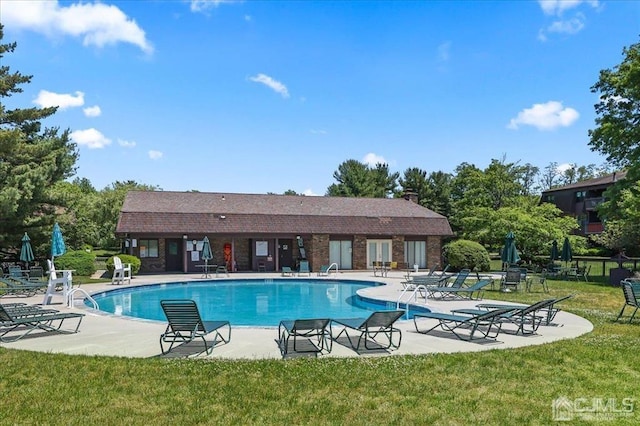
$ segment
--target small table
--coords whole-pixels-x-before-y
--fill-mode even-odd
[[[216,264],[201,264],[199,265],[195,265],[196,267],[204,269],[203,270],[203,274],[201,278],[209,278],[211,275],[211,271],[217,271],[218,265]]]

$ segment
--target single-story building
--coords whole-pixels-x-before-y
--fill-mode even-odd
[[[229,271],[278,271],[285,266],[295,269],[300,259],[307,259],[313,272],[322,266],[336,263],[340,270],[359,270],[371,268],[373,261],[394,262],[427,268],[441,261],[442,239],[453,235],[447,218],[417,204],[415,195],[409,193],[403,198],[361,198],[259,194],[148,191],[130,191],[126,195],[115,233],[124,240],[125,252],[141,259],[141,272],[194,272],[202,270],[202,242],[205,236],[209,239],[213,254],[210,264],[226,265]]]

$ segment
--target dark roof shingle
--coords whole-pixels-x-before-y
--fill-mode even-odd
[[[413,202],[403,199],[329,197],[220,193],[148,191],[130,191],[125,198],[117,228],[117,233],[209,233],[232,234],[283,233],[373,234],[386,235],[429,235],[446,236],[453,234],[446,218]]]

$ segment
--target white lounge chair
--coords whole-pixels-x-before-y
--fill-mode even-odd
[[[132,268],[131,263],[123,263],[121,259],[117,256],[114,256],[113,260],[114,262],[114,271],[112,277],[112,285],[117,284],[124,284],[125,280],[130,284],[131,282],[131,272]]]

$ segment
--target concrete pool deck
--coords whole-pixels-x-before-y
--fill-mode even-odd
[[[0,343],[3,348],[80,355],[97,355],[131,357],[154,357],[161,356],[159,337],[166,327],[166,322],[161,322],[122,317],[104,313],[80,305],[70,308],[63,305],[61,296],[55,296],[52,308],[65,312],[81,312],[86,314],[77,334],[42,333],[37,331],[13,343]],[[509,332],[501,332],[496,340],[463,341],[455,337],[452,333],[436,332],[427,335],[416,332],[413,320],[400,320],[395,325],[402,330],[402,342],[399,349],[391,351],[378,350],[354,352],[343,339],[334,342],[332,351],[319,357],[340,357],[468,352],[495,349],[505,349],[541,344],[578,337],[593,330],[593,325],[585,319],[561,310],[554,320],[555,326],[541,326],[536,335],[528,336],[515,335]],[[200,358],[218,358],[249,359],[282,358],[276,341],[278,337],[277,327],[245,327],[232,325],[231,343],[216,346],[211,355],[199,353],[197,345],[181,347],[165,357],[194,355]],[[402,292],[403,274],[392,270],[387,277],[374,277],[372,271],[332,273],[331,278],[382,282],[388,285],[362,289],[360,295],[395,303]],[[202,281],[201,274],[164,274],[160,275],[138,275],[132,281],[132,286],[169,282]],[[428,299],[427,306],[433,311],[447,312],[453,309],[474,307],[479,301],[459,300],[441,301]],[[280,273],[232,273],[230,279],[281,278]],[[43,295],[38,295],[30,298],[2,297],[0,303],[24,302],[31,304],[42,304]],[[81,286],[91,294],[122,287],[105,283]],[[428,327],[437,323],[433,320],[421,320]],[[485,292],[485,298],[482,302],[490,302],[491,292]],[[508,331],[513,330],[513,326],[507,325],[503,328]],[[548,298],[544,293],[540,293],[540,299]],[[219,279],[226,279],[222,274]]]

